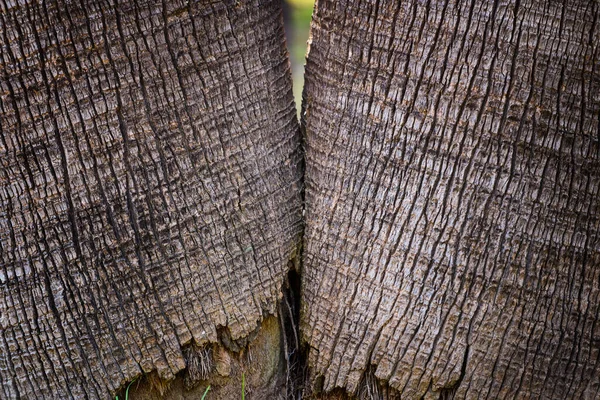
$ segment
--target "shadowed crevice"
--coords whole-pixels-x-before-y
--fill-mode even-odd
[[[286,399],[290,400],[301,399],[303,392],[307,374],[306,349],[301,340],[299,327],[300,317],[300,300],[301,278],[298,270],[299,262],[299,258],[295,258],[290,264],[291,268],[288,273],[287,278],[286,285],[283,292],[283,298],[279,306],[279,314],[282,330],[283,346],[286,370]]]

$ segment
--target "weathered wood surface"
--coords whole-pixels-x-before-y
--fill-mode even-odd
[[[343,388],[352,393],[365,393],[383,383],[401,393],[401,398],[509,398],[600,399],[600,3],[594,0],[563,1],[513,0],[343,1],[319,0],[312,24],[312,41],[308,58],[303,117],[306,131],[306,225],[303,274],[301,331],[309,346],[309,363],[314,391]]]
[[[277,1],[4,1],[0,3],[0,289],[0,398],[109,398],[119,386],[144,372],[155,371],[166,380],[185,367],[182,346],[218,341],[220,332],[228,332],[233,339],[246,337],[268,313],[274,314],[290,255],[294,252],[301,232],[301,155],[280,6]]]

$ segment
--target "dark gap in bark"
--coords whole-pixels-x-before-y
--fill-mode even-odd
[[[376,377],[375,373],[377,368],[376,365],[369,365],[363,375],[355,398],[349,395],[347,399],[368,400],[397,400],[401,399],[400,393],[396,390],[392,388],[384,381],[382,381]]]
[[[440,394],[439,399],[442,400],[450,400],[454,399],[454,396],[456,392],[456,388],[444,388],[440,390]]]
[[[401,395],[397,390],[389,386],[388,383],[377,378],[375,374],[377,367],[376,365],[369,365],[362,376],[361,382],[359,385],[356,397],[349,395],[347,397],[348,399],[367,400],[401,400]]]
[[[364,373],[361,381],[357,395],[357,398],[361,400],[378,400],[382,398],[382,389],[381,385],[375,375],[375,366],[370,365]]]
[[[300,320],[300,298],[301,280],[299,272],[299,256],[293,259],[289,264],[290,268],[284,289],[284,295],[279,307],[279,313],[283,342],[286,371],[286,394],[285,398],[289,400],[295,400],[302,399],[304,384],[307,375],[306,370],[306,350],[300,340],[299,324]]]

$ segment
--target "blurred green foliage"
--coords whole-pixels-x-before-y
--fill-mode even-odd
[[[307,48],[307,42],[309,37],[310,23],[314,6],[314,0],[287,0],[288,23],[291,25],[287,27],[288,33],[288,46],[292,65],[293,83],[293,91],[297,109],[300,114],[302,90],[304,81],[303,77],[304,73],[304,67]]]

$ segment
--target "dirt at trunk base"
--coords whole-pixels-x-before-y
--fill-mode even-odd
[[[200,400],[210,384],[205,400],[220,400],[241,399],[243,383],[245,388],[245,400],[257,399],[285,399],[286,366],[283,353],[280,323],[275,316],[265,318],[255,334],[250,336],[248,343],[231,342],[224,331],[221,337],[221,343],[199,347],[192,346],[185,350],[187,362],[187,368],[178,374],[174,380],[169,382],[163,381],[153,373],[144,376],[133,382],[129,389],[129,399],[162,400]],[[119,392],[119,399],[125,399],[125,388]]]

